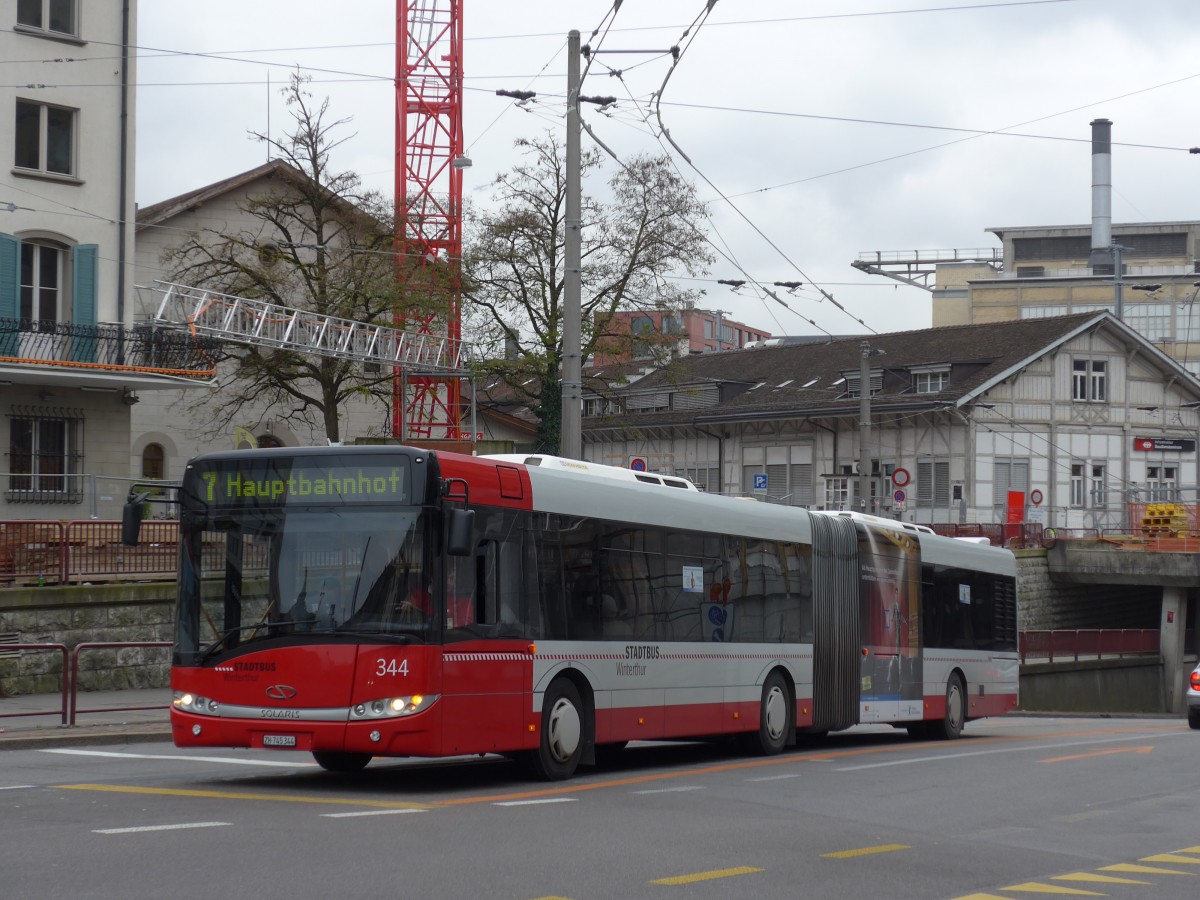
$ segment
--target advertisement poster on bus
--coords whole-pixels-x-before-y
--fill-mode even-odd
[[[921,569],[919,544],[910,533],[884,528],[863,528],[860,537],[861,603],[861,625],[865,652],[861,667],[862,721],[880,721],[906,716],[920,717],[922,712],[923,686],[919,625],[920,574]]]

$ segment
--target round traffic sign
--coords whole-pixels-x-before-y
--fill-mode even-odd
[[[904,487],[910,482],[911,478],[910,474],[905,468],[895,468],[892,473],[892,479],[894,484],[898,487]]]
[[[1030,500],[1035,505],[1040,505],[1044,498],[1042,491],[1038,489],[1034,489],[1030,494]]]
[[[894,501],[897,503],[903,503],[906,499],[906,495],[905,491],[901,490],[896,490],[893,495]]]

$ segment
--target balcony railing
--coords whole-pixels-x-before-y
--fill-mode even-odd
[[[163,329],[153,325],[141,324],[129,328],[113,324],[88,325],[40,320],[0,318],[0,362],[94,370],[131,371],[208,379],[214,374],[220,343],[216,338],[192,335]]]

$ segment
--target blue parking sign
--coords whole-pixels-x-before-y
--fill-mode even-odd
[[[755,474],[753,477],[753,489],[756,491],[765,491],[767,488],[767,474]]]

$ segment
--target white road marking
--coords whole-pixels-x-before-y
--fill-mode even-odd
[[[788,779],[799,777],[799,774],[786,774],[780,775],[746,779],[750,782],[765,782]]]
[[[132,827],[94,830],[93,833],[110,835],[115,834],[137,833],[213,827],[227,826],[231,823],[224,822],[199,822],[197,823],[185,823],[169,825]]]
[[[292,768],[303,767],[314,767],[316,763],[301,761],[288,762],[275,760],[256,760],[219,757],[157,754],[146,754],[106,751],[97,751],[63,748],[54,748],[50,749],[41,749],[40,752],[82,756],[125,759],[157,760],[199,762],[251,766]]]
[[[495,802],[493,805],[504,807],[547,804],[554,803],[576,802],[577,798],[548,798],[544,799]]]
[[[399,814],[418,813],[425,812],[428,810],[420,809],[384,809],[382,810],[376,810],[352,812],[322,814],[322,817],[340,818]]]
[[[1135,735],[1080,741],[1034,745],[1013,744],[1007,747],[930,756],[851,766],[837,767],[836,772],[850,772],[862,770],[911,764],[937,762],[942,760],[1009,753],[1078,748],[1091,745],[1135,741],[1143,741],[1175,736],[1183,733],[1168,732],[1149,734],[1144,732]]]
[[[686,792],[706,789],[701,786],[679,786],[669,788],[634,791],[630,793],[643,795],[650,794],[659,794],[673,792]]]
[[[9,790],[28,789],[35,788],[37,785],[7,785],[5,786],[0,786],[0,790]]]

